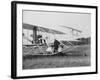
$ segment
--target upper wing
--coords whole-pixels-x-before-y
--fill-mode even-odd
[[[30,24],[23,23],[23,28],[25,29],[34,30],[32,29],[37,28],[38,31],[47,32],[47,33],[58,34],[66,34],[63,32],[51,29],[38,26],[34,25],[30,25]]]

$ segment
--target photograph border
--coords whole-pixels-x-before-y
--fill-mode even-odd
[[[97,41],[98,37],[98,31],[97,33],[98,29],[98,7],[96,6],[82,5],[78,5],[68,4],[64,4],[50,3],[35,2],[31,2],[17,1],[12,1],[11,4],[11,78],[15,79],[30,78],[46,77],[61,76],[75,75],[79,75],[92,74],[97,74],[98,72],[98,51],[97,53],[98,49],[98,44],[97,46],[98,43],[98,39]],[[96,71],[94,72],[90,72],[76,73],[71,73],[65,74],[67,73],[62,74],[58,74],[46,75],[41,75],[33,76],[35,75],[31,76],[20,76],[22,77],[17,76],[17,36],[16,38],[17,34],[17,4],[26,4],[30,5],[28,4],[35,5],[39,5],[52,6],[67,7],[75,7],[79,8],[77,7],[82,8],[91,8],[96,9],[96,26],[95,24],[96,28],[96,35],[95,33],[96,37],[96,43],[95,41],[96,45],[95,44],[96,47],[96,61],[95,59],[96,63]]]

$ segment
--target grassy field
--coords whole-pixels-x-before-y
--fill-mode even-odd
[[[72,47],[67,50],[65,50],[61,53],[56,55],[50,55],[52,56],[46,55],[32,55],[32,53],[28,55],[24,55],[23,58],[23,69],[32,69],[47,68],[52,68],[67,67],[79,67],[84,66],[88,66],[92,65],[90,63],[90,45],[83,45],[79,46],[76,46]]]

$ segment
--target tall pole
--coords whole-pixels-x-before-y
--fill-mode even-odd
[[[33,30],[33,43],[36,44],[37,42],[37,27],[34,27]]]

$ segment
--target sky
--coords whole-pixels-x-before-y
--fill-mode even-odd
[[[23,11],[23,23],[27,23],[33,25],[35,25],[48,28],[53,29],[64,32],[67,34],[65,35],[62,36],[62,38],[59,34],[60,37],[57,38],[60,38],[65,39],[65,37],[63,37],[67,35],[67,40],[68,39],[74,38],[76,36],[71,36],[72,32],[71,34],[71,30],[63,27],[61,27],[61,25],[70,27],[76,29],[80,30],[81,31],[82,31],[81,35],[78,37],[89,37],[91,34],[91,14],[87,13],[79,13],[63,12],[53,12],[47,11],[49,12],[45,11],[31,11],[27,10],[29,11],[25,10],[27,11]]]

